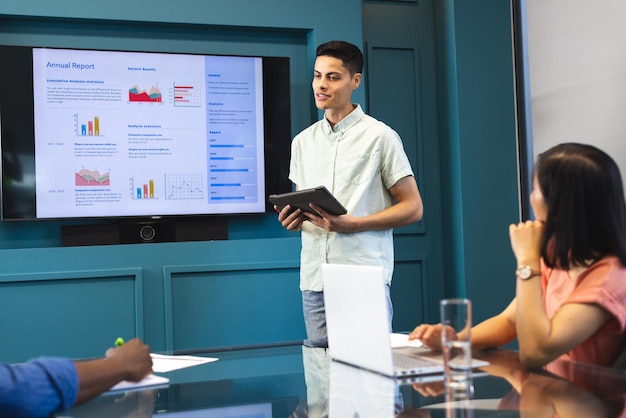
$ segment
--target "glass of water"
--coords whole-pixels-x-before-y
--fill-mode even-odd
[[[471,331],[472,323],[472,314],[471,301],[466,298],[457,298],[455,299],[444,299],[440,301],[442,331],[441,338],[445,369],[444,379],[446,394],[455,400],[470,399],[473,395],[472,369]]]

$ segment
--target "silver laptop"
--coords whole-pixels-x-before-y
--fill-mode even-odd
[[[383,270],[381,266],[346,265],[339,264],[322,264],[322,270],[329,349],[331,357],[335,360],[392,377],[401,377],[436,374],[442,376],[444,369],[442,354],[433,352],[425,348],[408,347],[393,349],[390,340],[391,333]],[[475,361],[475,367],[483,366],[489,363]]]

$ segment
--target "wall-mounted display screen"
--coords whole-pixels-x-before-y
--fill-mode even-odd
[[[289,58],[158,53],[3,46],[0,51],[0,129],[2,152],[2,220],[136,217],[260,213],[270,210],[267,194],[292,190],[287,178],[290,140]]]

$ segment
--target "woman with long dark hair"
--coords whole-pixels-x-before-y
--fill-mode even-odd
[[[534,367],[542,366],[555,359],[560,358],[606,366],[612,365],[626,347],[626,207],[621,175],[614,159],[594,146],[575,143],[565,143],[556,146],[539,155],[535,167],[530,200],[536,219],[510,225],[509,230],[512,249],[517,261],[516,296],[503,312],[471,328],[472,348],[479,349],[501,346],[517,338],[521,362],[526,366]],[[442,330],[440,325],[419,325],[410,335],[410,339],[418,339],[434,350],[441,350],[440,338]]]

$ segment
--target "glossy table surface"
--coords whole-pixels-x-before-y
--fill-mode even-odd
[[[218,357],[218,361],[162,374],[171,379],[168,387],[121,393],[108,393],[56,417],[148,417],[155,416],[188,418],[203,417],[237,418],[304,417],[362,418],[411,417],[555,417],[625,417],[626,389],[626,373],[618,370],[562,361],[554,362],[542,370],[526,371],[520,367],[516,351],[494,350],[474,354],[479,358],[489,361],[490,365],[477,371],[473,379],[475,396],[469,401],[446,402],[442,381],[438,379],[428,383],[407,383],[332,361],[325,350],[298,346],[206,353],[210,357]]]

